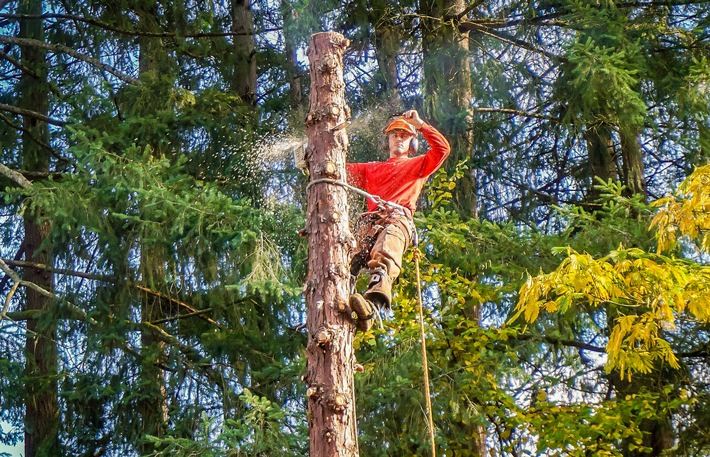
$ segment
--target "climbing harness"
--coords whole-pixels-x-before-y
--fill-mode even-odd
[[[426,350],[426,339],[424,325],[424,319],[420,267],[419,261],[421,254],[419,247],[418,233],[413,223],[410,220],[415,264],[418,299],[419,324],[421,343],[421,350],[423,367],[424,387],[431,452],[432,457],[436,457],[435,433],[431,399],[427,351]],[[408,214],[409,209],[403,206],[393,202],[387,201],[378,196],[369,193],[364,190],[335,179],[322,178],[310,182],[307,186],[306,192],[315,184],[324,183],[338,185],[359,195],[372,200],[380,206],[402,212],[402,214]],[[377,312],[376,314],[380,321],[381,326],[381,316]]]

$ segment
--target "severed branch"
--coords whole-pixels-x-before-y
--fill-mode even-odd
[[[0,35],[0,43],[10,44],[22,46],[34,47],[51,51],[56,52],[64,53],[79,60],[83,61],[112,74],[121,80],[129,84],[136,85],[140,82],[136,79],[122,73],[109,65],[105,64],[98,60],[77,51],[67,46],[59,44],[51,44],[38,40],[26,38],[19,38]]]

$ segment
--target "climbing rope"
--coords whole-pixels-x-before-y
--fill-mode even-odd
[[[387,201],[376,195],[371,194],[357,187],[349,185],[345,182],[334,179],[322,178],[310,182],[306,188],[307,192],[314,184],[327,183],[341,186],[364,197],[372,200],[379,205],[387,206],[396,209],[401,210],[406,213],[409,209],[403,206],[393,202]]]
[[[421,349],[423,365],[424,383],[424,387],[428,421],[429,433],[431,445],[432,457],[436,457],[436,453],[434,425],[430,390],[428,361],[426,347],[426,340],[424,326],[423,301],[422,297],[419,258],[421,254],[417,243],[414,247],[414,255],[416,274],[418,297],[418,305],[420,329]]]
[[[424,386],[424,391],[426,404],[428,425],[432,457],[436,457],[435,434],[430,389],[428,361],[426,347],[426,339],[424,325],[424,319],[420,267],[419,261],[421,254],[416,228],[412,223],[413,236],[414,256],[418,297],[419,326],[420,330],[422,360],[423,364]],[[393,202],[387,201],[378,196],[369,193],[359,188],[350,185],[342,181],[334,179],[322,178],[310,182],[307,186],[306,192],[315,184],[324,183],[338,185],[366,198],[371,199],[379,205],[386,206],[406,212],[403,206]]]

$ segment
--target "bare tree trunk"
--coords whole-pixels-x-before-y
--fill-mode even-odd
[[[232,32],[236,34],[234,37],[234,49],[235,57],[234,76],[232,82],[232,87],[246,105],[252,106],[256,106],[256,92],[257,74],[255,48],[255,41],[253,31],[253,15],[250,6],[250,0],[233,0],[232,5]]]
[[[349,230],[347,194],[343,187],[321,182],[310,187],[306,227],[309,239],[308,261],[309,272],[306,290],[308,339],[307,348],[307,371],[304,377],[307,387],[310,440],[310,455],[320,457],[358,456],[354,405],[353,372],[355,360],[353,347],[354,325],[347,313],[347,301],[349,285],[349,252],[352,236]],[[313,181],[321,179],[345,179],[345,159],[348,142],[346,130],[331,130],[349,117],[349,109],[345,103],[342,56],[349,43],[342,35],[334,32],[313,34],[308,51],[311,79],[310,108],[306,123],[309,147],[307,152],[310,174]]]
[[[27,319],[25,355],[26,359],[25,374],[27,379],[25,398],[25,456],[30,457],[41,455],[62,455],[58,434],[59,430],[59,417],[57,371],[56,320],[48,317],[43,319]],[[23,66],[32,70],[34,75],[23,73],[19,82],[20,107],[47,115],[49,102],[46,81],[46,52],[36,47],[22,47],[20,52]],[[48,152],[38,142],[49,144],[49,132],[47,124],[31,117],[24,117],[23,122],[23,166],[25,170],[45,173],[49,171],[50,160]],[[31,214],[27,211],[24,217],[24,232],[25,260],[45,265],[53,265],[53,254],[50,246],[43,246],[51,228],[48,222],[40,220],[42,214]],[[26,0],[20,2],[18,12],[34,17],[20,19],[20,38],[44,39],[42,20],[37,18],[42,14],[42,0]],[[25,280],[36,284],[48,291],[53,292],[53,276],[49,271],[27,268],[24,273]],[[52,300],[27,287],[25,310],[50,311]]]

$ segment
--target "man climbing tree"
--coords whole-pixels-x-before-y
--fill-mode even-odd
[[[383,162],[355,163],[346,164],[350,184],[361,188],[380,199],[368,198],[368,211],[360,216],[361,223],[357,235],[358,246],[351,262],[351,293],[349,304],[358,317],[358,329],[364,331],[371,328],[376,309],[391,307],[391,285],[400,273],[402,259],[415,231],[412,219],[418,197],[428,177],[441,166],[450,153],[449,143],[438,130],[423,121],[416,110],[411,110],[390,121],[383,131],[387,138],[386,148],[389,152],[389,159]],[[359,271],[365,266],[369,267],[371,275],[367,291],[363,294],[355,293],[355,284]],[[409,157],[410,153],[415,153],[418,145],[417,134],[419,130],[432,148],[425,155]]]

